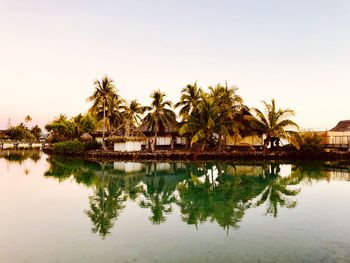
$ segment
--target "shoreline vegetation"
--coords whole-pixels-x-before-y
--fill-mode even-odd
[[[341,161],[350,162],[350,153],[338,151],[324,152],[326,151],[318,152],[282,151],[284,150],[276,151],[269,150],[265,151],[244,151],[240,150],[229,152],[210,152],[208,151],[197,154],[196,151],[175,150],[171,151],[165,151],[149,152],[145,151],[139,152],[120,152],[108,150],[93,150],[62,154],[55,154],[52,147],[43,148],[44,153],[54,156],[58,155],[100,162],[111,161],[271,161],[278,160],[289,161]]]
[[[80,114],[69,119],[66,115],[62,114],[44,126],[49,135],[45,138],[45,142],[51,143],[49,147],[44,147],[44,152],[51,154],[77,156],[86,158],[122,160],[235,160],[239,159],[258,160],[296,159],[331,160],[350,160],[350,153],[332,149],[327,151],[323,148],[325,139],[319,132],[303,130],[291,119],[296,113],[288,108],[279,108],[273,98],[270,102],[262,101],[264,109],[251,108],[244,104],[243,98],[237,94],[238,88],[219,84],[211,86],[204,90],[195,83],[186,85],[181,91],[180,100],[174,103],[166,99],[166,94],[157,89],[149,96],[152,100],[150,106],[143,106],[136,100],[127,101],[120,96],[113,80],[106,75],[100,80],[96,80],[93,84],[93,93],[86,101],[93,104],[86,114]],[[9,127],[4,136],[23,140],[35,137],[39,139],[41,130],[36,126],[31,131],[23,123],[15,127]],[[28,123],[32,120],[28,115],[24,121]]]

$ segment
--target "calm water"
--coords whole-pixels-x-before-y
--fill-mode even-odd
[[[350,262],[350,164],[296,163],[292,164],[262,163],[135,163],[113,162],[104,164],[61,158],[49,159],[44,153],[28,151],[4,152],[0,153],[0,262],[194,262]]]

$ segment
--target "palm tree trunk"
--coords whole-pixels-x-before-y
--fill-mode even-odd
[[[267,150],[268,144],[269,146],[270,138],[268,135],[267,137],[264,141],[263,148],[264,151]]]
[[[206,136],[204,137],[203,142],[201,146],[197,151],[194,156],[195,161],[199,153],[204,151],[205,146],[207,139],[208,135],[204,135]]]
[[[154,146],[155,151],[156,149],[157,143],[157,139],[158,125],[158,119],[156,120],[155,131],[155,141],[154,144],[155,142]]]
[[[105,141],[105,100],[104,98],[103,109],[103,124],[102,139],[102,149],[105,150],[106,150]]]

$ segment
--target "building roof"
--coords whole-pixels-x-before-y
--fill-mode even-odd
[[[146,139],[146,136],[142,133],[141,129],[135,126],[135,125],[128,122],[125,122],[116,129],[107,139],[108,140],[114,142],[136,141],[141,141]]]
[[[175,133],[177,132],[177,128],[178,122],[176,121],[172,121],[174,122],[169,122],[167,126],[162,125],[161,121],[159,127],[156,133],[163,134],[170,134]],[[149,124],[144,122],[140,127],[142,132],[146,134],[147,133],[153,132]]]
[[[94,138],[98,137],[102,137],[103,131],[101,130],[97,130],[93,131],[90,135]],[[108,137],[111,133],[111,132],[106,130],[105,132],[105,136]]]
[[[93,139],[93,138],[89,133],[85,133],[80,136],[80,140],[84,142],[92,141]]]
[[[330,130],[330,131],[337,132],[343,132],[350,131],[350,120],[341,120],[343,121],[339,121],[339,122],[335,127]]]
[[[3,133],[5,132],[0,130],[0,139],[10,139],[10,136],[6,135],[7,134]]]

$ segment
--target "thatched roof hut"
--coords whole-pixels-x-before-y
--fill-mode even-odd
[[[4,140],[11,139],[11,137],[7,135],[2,131],[0,131],[0,140]]]
[[[79,141],[85,142],[89,142],[93,140],[93,138],[89,133],[85,133],[81,135],[79,139],[81,140]]]
[[[103,133],[103,131],[101,130],[96,130],[92,132],[91,135],[94,139],[95,138],[102,137]],[[111,132],[106,130],[105,133],[105,137],[109,137],[107,136],[111,135]]]
[[[350,120],[342,120],[344,121],[339,121],[337,125],[329,131],[334,132],[350,132]]]
[[[167,126],[162,125],[161,121],[159,124],[159,126],[157,132],[159,136],[164,136],[169,135],[178,134],[178,123],[176,120],[172,122],[169,122]],[[152,127],[147,123],[143,123],[140,127],[141,130],[145,135],[150,136],[154,135],[155,130],[152,130]]]
[[[140,128],[136,127],[135,125],[128,122],[124,123],[118,127],[118,129],[113,132],[110,136],[108,136],[107,140],[113,142],[117,142],[136,141],[142,141],[146,139],[146,137],[143,133]]]

